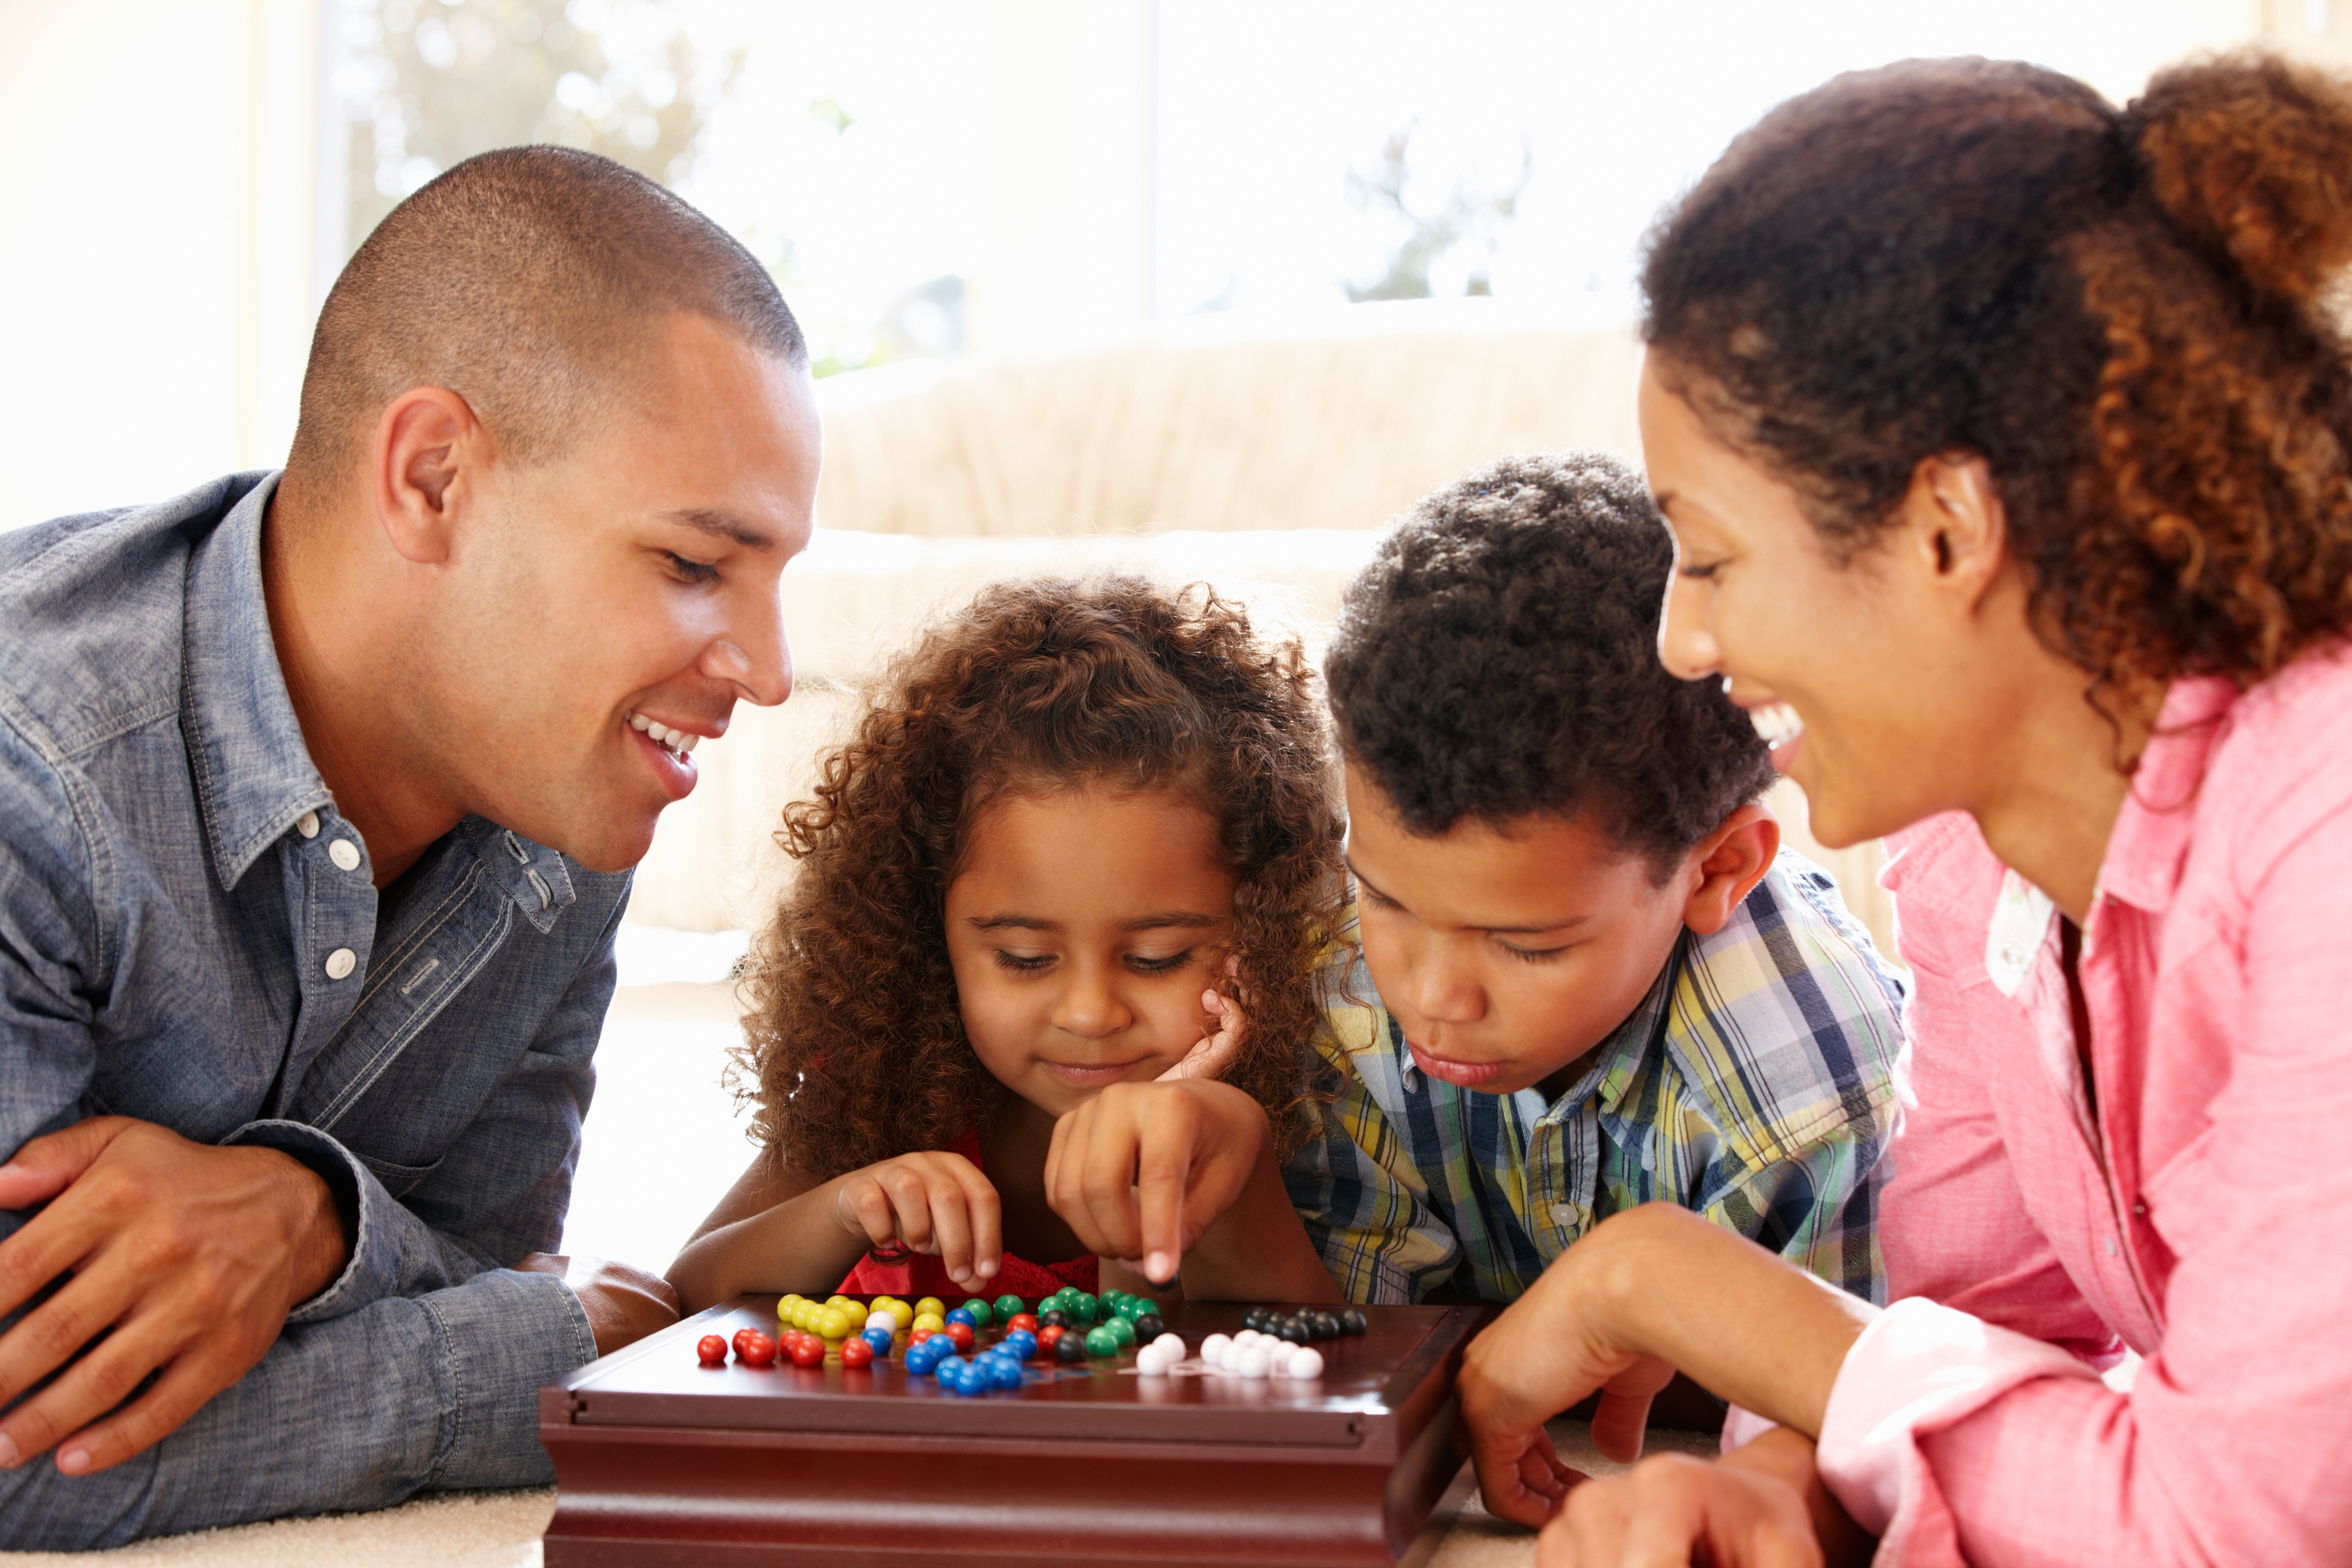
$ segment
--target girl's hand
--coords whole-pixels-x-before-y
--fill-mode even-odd
[[[1795,1488],[1775,1476],[1727,1462],[1710,1462],[1683,1454],[1660,1454],[1619,1477],[1586,1481],[1571,1491],[1538,1542],[1538,1568],[1652,1568],[1703,1563],[1717,1568],[1822,1568],[1824,1559],[1804,1501]]]
[[[834,1215],[844,1231],[877,1249],[898,1248],[937,1255],[959,1288],[977,1291],[1000,1271],[1002,1254],[1001,1205],[996,1190],[969,1160],[950,1152],[929,1152],[903,1155],[857,1170],[835,1180]]]
[[[1231,998],[1212,988],[1202,993],[1202,1005],[1217,1026],[1155,1081],[1164,1083],[1193,1078],[1217,1080],[1234,1064],[1247,1036],[1247,1019],[1239,985]],[[1237,973],[1237,960],[1228,960],[1226,972],[1230,979]]]
[[[1265,1115],[1255,1100],[1237,1089],[1202,1078],[1113,1085],[1057,1121],[1045,1171],[1048,1202],[1090,1251],[1126,1263],[1154,1283],[1174,1279],[1181,1259],[1207,1227],[1238,1199],[1271,1139]]]

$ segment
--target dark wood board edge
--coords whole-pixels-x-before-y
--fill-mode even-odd
[[[953,1434],[891,1433],[572,1425],[541,1429],[541,1443],[551,1449],[591,1445],[621,1448],[762,1449],[779,1453],[844,1450],[916,1460],[952,1461],[962,1456],[1025,1457],[1077,1462],[1092,1458],[1165,1461],[1169,1463],[1270,1462],[1270,1450],[1286,1466],[1346,1467],[1376,1469],[1390,1468],[1386,1458],[1360,1448],[1256,1442],[1176,1442],[1149,1438],[1039,1437],[1017,1434],[979,1437]]]
[[[1450,1392],[1452,1373],[1468,1340],[1495,1311],[1490,1306],[1449,1306],[1371,1396],[1382,1408],[1369,1410],[1346,1405],[1244,1406],[1173,1405],[1153,1411],[1150,1435],[1131,1433],[1136,1406],[1124,1404],[976,1405],[818,1397],[781,1405],[749,1400],[715,1405],[698,1396],[612,1389],[610,1380],[633,1363],[691,1342],[749,1310],[764,1319],[774,1298],[757,1294],[730,1299],[574,1371],[541,1391],[541,1426],[614,1425],[633,1428],[703,1428],[754,1432],[775,1430],[780,1411],[789,1409],[798,1428],[843,1436],[950,1433],[965,1440],[983,1438],[1011,1425],[1024,1440],[1048,1440],[1063,1432],[1091,1441],[1139,1440],[1191,1445],[1228,1443],[1237,1417],[1251,1426],[1250,1441],[1286,1447],[1309,1446],[1354,1450],[1391,1462]],[[619,1404],[625,1415],[599,1416],[596,1405]]]
[[[1276,1568],[1382,1568],[1427,1550],[1423,1538],[1441,1510],[1460,1507],[1451,1484],[1463,1469],[1449,1405],[1394,1468],[1346,1461],[1341,1456],[1295,1452],[1279,1462],[1246,1446],[1174,1458],[1153,1445],[994,1445],[995,1452],[949,1442],[841,1445],[791,1435],[571,1428],[554,1444],[564,1483],[544,1544],[546,1568],[660,1568],[696,1561],[769,1568],[864,1568],[886,1563],[918,1567],[1116,1562],[1132,1568],[1190,1568],[1211,1563]],[[903,1496],[907,1477],[940,1476],[949,1492],[922,1491],[954,1511],[983,1510],[949,1537],[901,1515],[891,1498],[861,1500],[844,1477],[868,1474],[877,1460]],[[1151,1520],[1120,1527],[1121,1507],[1107,1497],[1092,1510],[1031,1509],[1027,1489],[1060,1467],[1141,1504]],[[1168,1485],[1183,1500],[1171,1513],[1158,1493]],[[790,1477],[789,1497],[771,1483]]]
[[[548,1387],[572,1391],[592,1375],[600,1378],[663,1350],[673,1342],[693,1342],[709,1331],[711,1324],[722,1321],[744,1306],[744,1298],[739,1297],[713,1306],[576,1369]]]
[[[1385,1458],[1395,1458],[1416,1439],[1441,1409],[1451,1408],[1454,1378],[1468,1342],[1500,1310],[1489,1304],[1454,1306],[1383,1385],[1380,1397],[1390,1417],[1367,1436],[1366,1452]]]
[[[1395,1568],[1428,1568],[1446,1537],[1476,1492],[1477,1483],[1475,1469],[1465,1456],[1456,1467],[1451,1481],[1443,1488],[1422,1525],[1396,1560]],[[1459,1448],[1458,1441],[1448,1445]]]
[[[715,1412],[691,1398],[636,1397],[624,1420],[599,1419],[588,1395],[572,1394],[573,1407],[561,1419],[584,1429],[707,1429],[753,1433],[782,1429],[773,1417],[781,1407],[801,1416],[794,1430],[828,1434],[836,1440],[890,1436],[945,1436],[973,1442],[1002,1436],[1040,1440],[1064,1435],[1093,1441],[1142,1440],[1188,1446],[1234,1442],[1232,1427],[1245,1423],[1254,1444],[1357,1451],[1364,1447],[1365,1428],[1387,1426],[1390,1413],[1340,1408],[1059,1403],[1023,1404],[957,1399],[878,1400],[862,1404],[846,1399],[787,1405],[732,1402],[737,1407]],[[1139,1421],[1150,1425],[1148,1434],[1137,1431]]]

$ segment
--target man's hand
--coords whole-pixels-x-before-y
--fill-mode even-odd
[[[274,1342],[289,1310],[331,1283],[343,1268],[351,1247],[326,1181],[290,1156],[269,1148],[199,1145],[159,1126],[122,1117],[99,1117],[24,1144],[0,1171],[0,1209],[48,1205],[0,1245],[0,1316],[17,1310],[55,1279],[72,1277],[0,1339],[0,1408],[63,1367],[52,1384],[0,1420],[0,1468],[60,1446],[56,1463],[62,1474],[81,1475],[114,1466],[162,1439],[259,1361]],[[127,1407],[114,1411],[152,1373],[157,1381]]]
[[[1183,1255],[1241,1195],[1271,1138],[1265,1112],[1250,1096],[1236,1089],[1203,1078],[1112,1085],[1056,1121],[1045,1173],[1048,1201],[1089,1250],[1136,1267],[1149,1281],[1162,1282],[1175,1279]]]
[[[580,1300],[592,1327],[599,1356],[606,1355],[678,1321],[677,1296],[666,1279],[628,1265],[593,1257],[532,1253],[515,1265],[518,1270],[559,1275]]]

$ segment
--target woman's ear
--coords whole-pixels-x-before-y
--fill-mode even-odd
[[[1971,453],[1934,454],[1920,460],[1896,512],[1937,595],[1949,597],[1963,613],[1970,615],[2000,578],[2007,562],[2006,506],[1984,458]]]
[[[1699,936],[1710,936],[1720,931],[1747,895],[1769,870],[1780,848],[1780,831],[1776,816],[1762,804],[1749,804],[1736,810],[1723,824],[1692,850],[1685,864],[1696,875],[1684,910],[1684,924]]]

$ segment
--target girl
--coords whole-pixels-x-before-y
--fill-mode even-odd
[[[787,810],[782,841],[800,864],[795,886],[756,950],[746,1050],[765,1148],[679,1256],[669,1275],[688,1311],[745,1290],[1003,1290],[1041,1297],[1066,1284],[1207,1297],[1330,1300],[1337,1293],[1283,1192],[1279,1166],[1304,1130],[1295,1116],[1321,1013],[1317,964],[1344,907],[1338,816],[1322,724],[1300,648],[1260,641],[1242,610],[1202,588],[1172,596],[1135,579],[1088,586],[1056,581],[991,586],[897,662],[849,742],[828,758],[815,800]]]
[[[1663,1210],[1632,1210],[1594,1229],[1473,1349],[1461,1388],[1489,1506],[1534,1522],[1562,1490],[1539,1422],[1598,1385],[1612,1390],[1601,1434],[1623,1453],[1643,1396],[1672,1365],[1780,1426],[1714,1466],[1665,1458],[1570,1494],[1544,1549],[1554,1563],[1799,1563],[1868,1553],[1905,1564],[2352,1563],[2352,1169],[2341,1157],[2352,1100],[2352,1016],[2344,1008],[2343,910],[2352,849],[2352,364],[2329,292],[2352,250],[2352,89],[2312,70],[2251,57],[2169,70],[2122,112],[2074,80],[2021,64],[1919,61],[1839,79],[1776,110],[1743,136],[1663,224],[1647,263],[1643,444],[1678,551],[1661,649],[1678,675],[1717,679],[1769,723],[1828,844],[1893,833],[1902,951],[1915,971],[1915,1110],[1895,1145],[1881,1231],[1894,1305],[1879,1315],[1722,1231]],[[2127,1347],[2143,1360],[2127,1387],[2102,1381]]]

